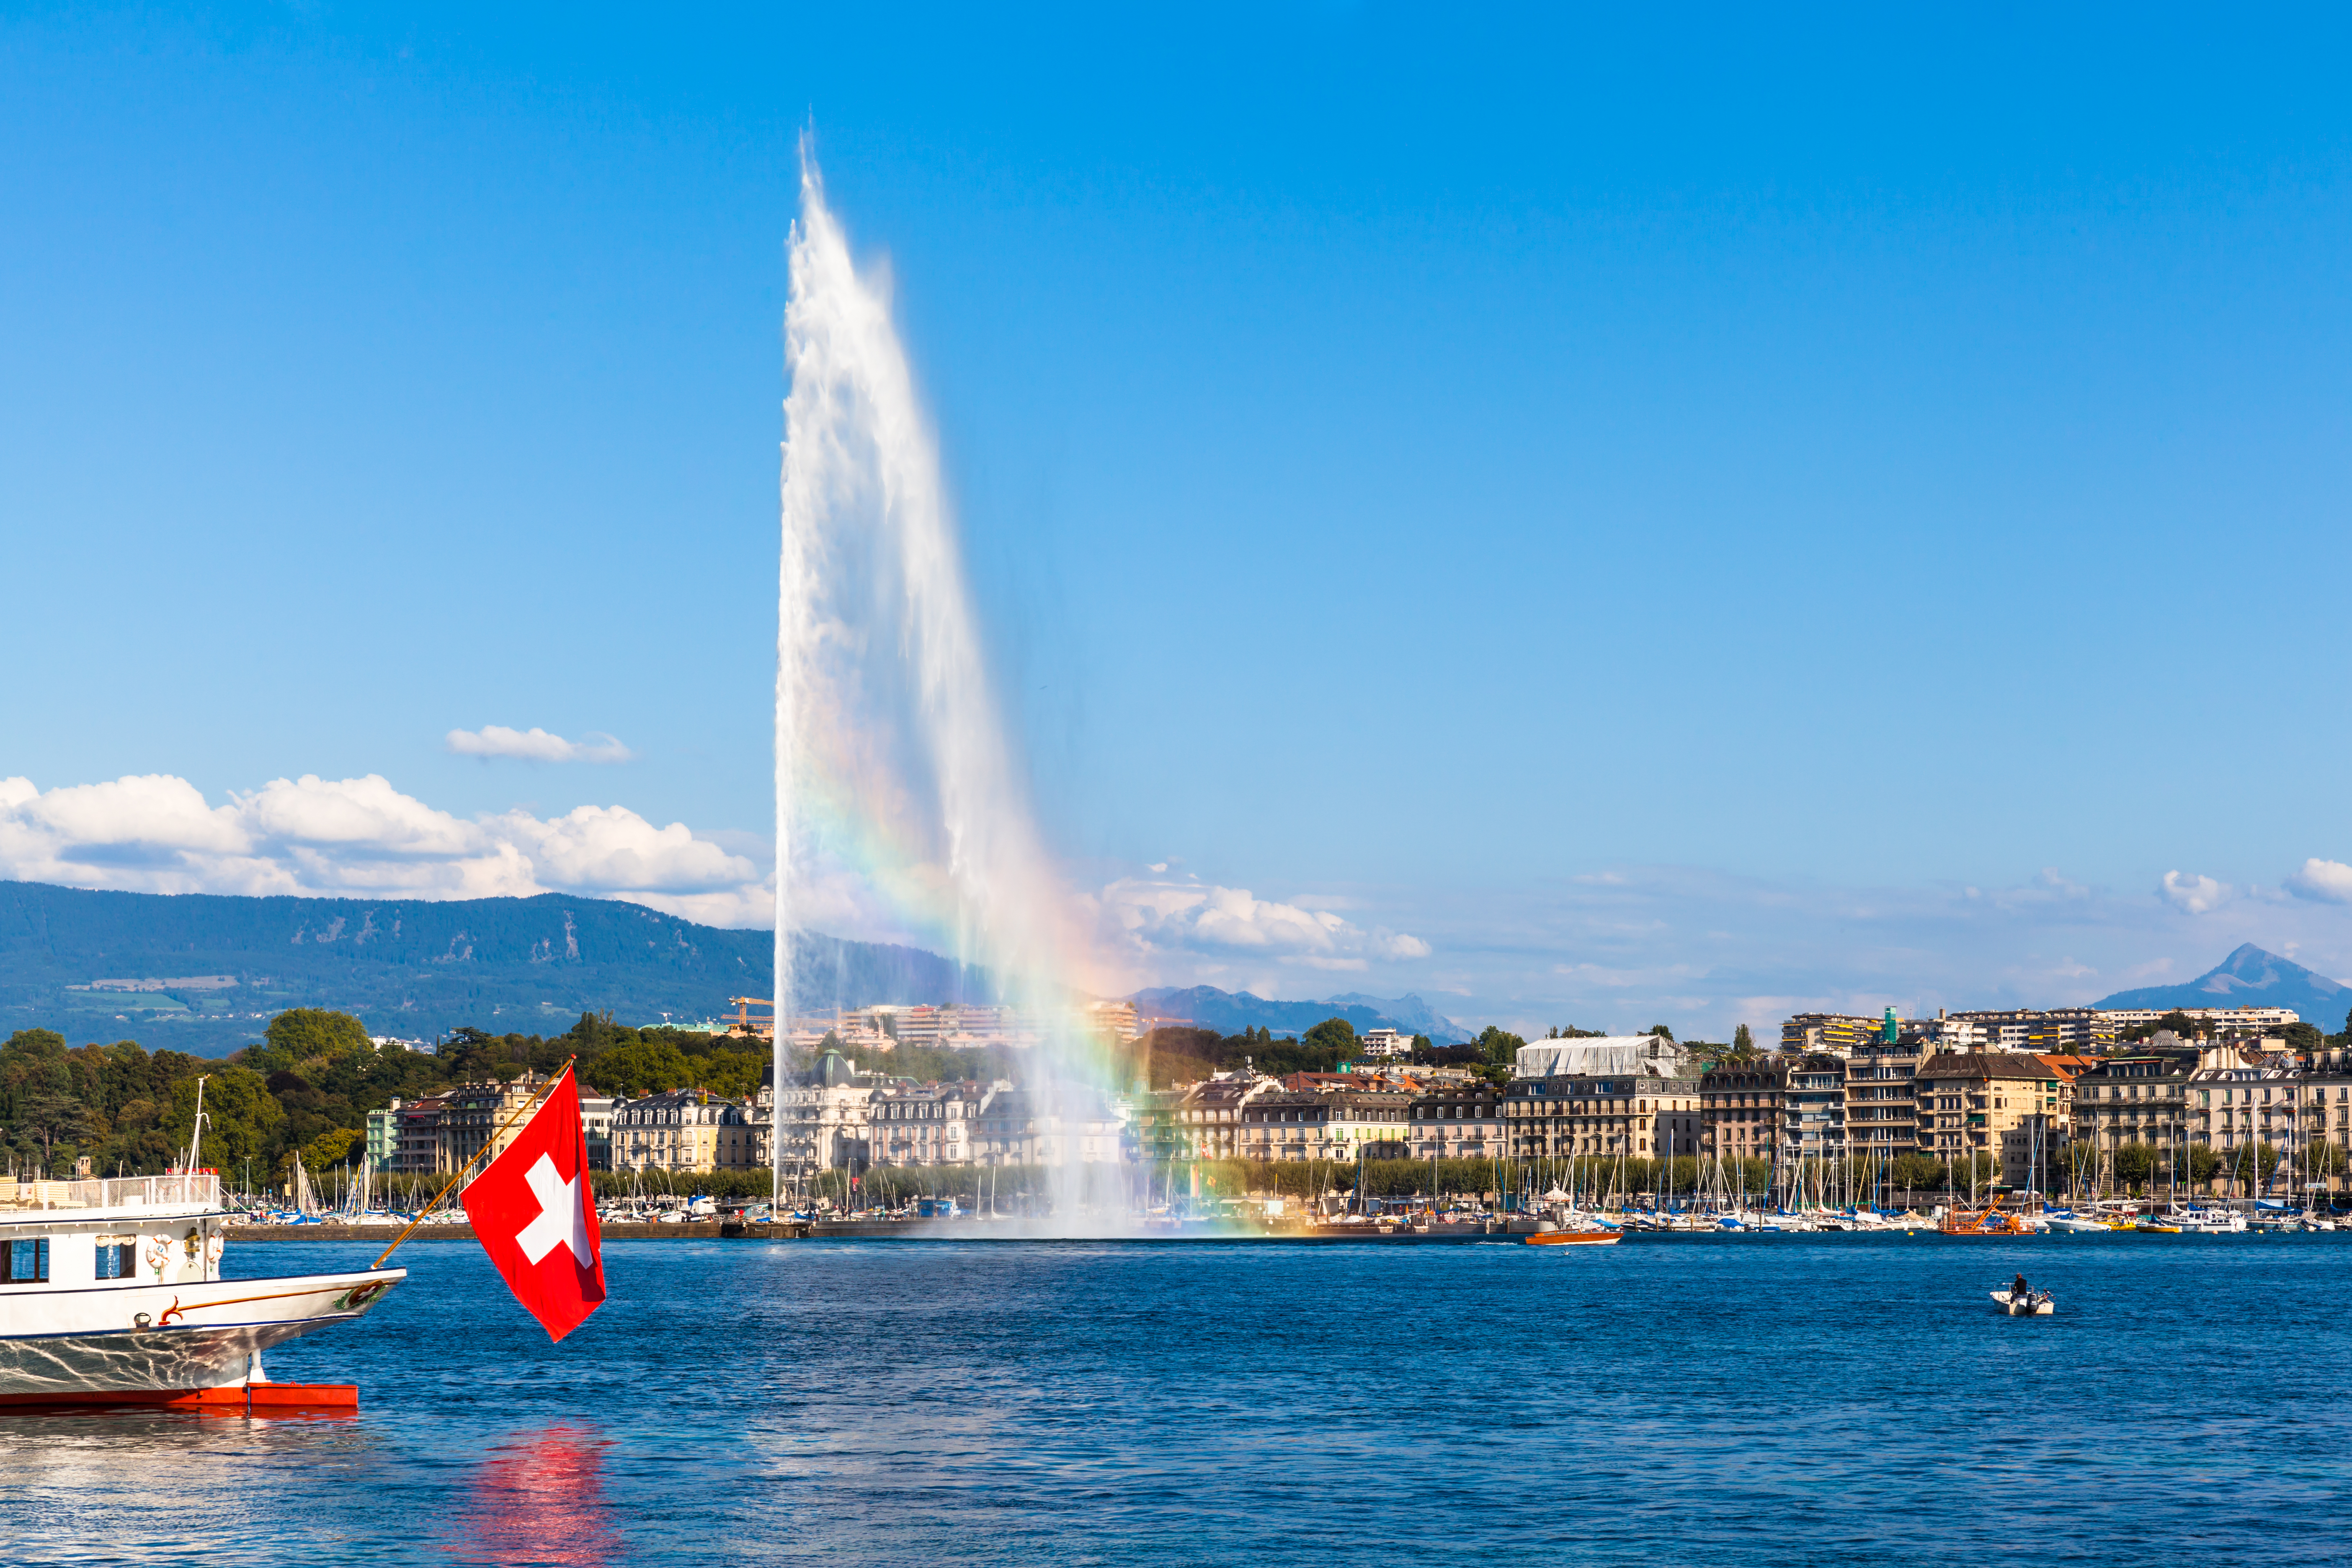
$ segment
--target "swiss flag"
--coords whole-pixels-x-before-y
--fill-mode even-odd
[[[587,1174],[586,1143],[575,1084],[569,1068],[509,1146],[466,1188],[461,1198],[473,1229],[517,1299],[558,1342],[586,1320],[605,1299],[599,1231]]]

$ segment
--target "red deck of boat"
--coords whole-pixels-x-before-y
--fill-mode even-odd
[[[312,1410],[355,1410],[359,1404],[356,1384],[262,1383],[194,1390],[112,1391],[0,1395],[0,1405],[46,1407],[126,1407],[205,1410],[226,1412]]]

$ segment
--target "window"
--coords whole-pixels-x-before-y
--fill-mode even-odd
[[[103,1236],[97,1238],[95,1278],[100,1279],[132,1279],[137,1278],[136,1240]]]
[[[49,1240],[45,1238],[0,1242],[0,1275],[8,1283],[46,1282],[49,1277]]]

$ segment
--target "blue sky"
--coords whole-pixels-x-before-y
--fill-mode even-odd
[[[613,889],[607,840],[676,825],[652,892],[691,912],[742,919],[765,857],[783,257],[805,124],[860,253],[887,264],[962,513],[974,585],[1049,836],[1082,886],[1208,885],[1417,939],[1325,952],[1166,944],[1149,977],[1300,994],[1418,989],[1460,1017],[1717,1029],[1784,1005],[2060,1002],[2200,971],[2242,939],[2352,973],[2344,700],[2352,121],[2339,14],[1990,9],[1949,14],[1489,11],[1469,19],[1372,5],[848,16],[843,10],[412,12],[16,7],[1,24],[0,437],[16,676],[0,696],[0,870],[110,885],[262,888],[286,867],[533,857],[538,885]],[[491,725],[616,738],[630,761],[561,763],[454,755],[446,733]],[[159,774],[202,799],[144,790],[48,802],[48,792]],[[326,786],[382,776],[370,802]]]

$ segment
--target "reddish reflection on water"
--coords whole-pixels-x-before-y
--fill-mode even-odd
[[[555,1564],[596,1568],[618,1559],[622,1544],[613,1527],[604,1489],[603,1468],[608,1442],[582,1428],[564,1426],[529,1435],[491,1448],[477,1468],[466,1500],[452,1520],[448,1550],[465,1562],[518,1565]]]

